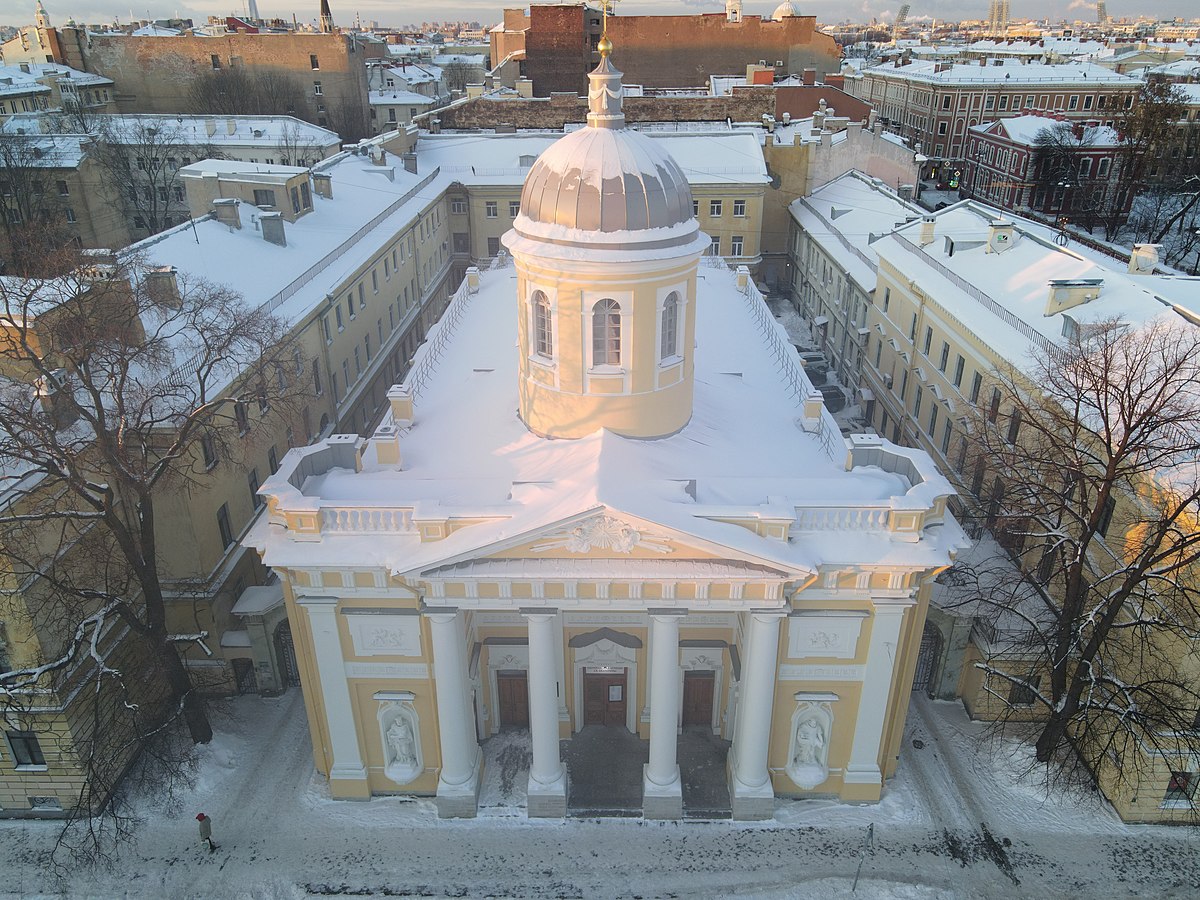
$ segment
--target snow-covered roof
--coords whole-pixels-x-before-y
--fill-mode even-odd
[[[1195,77],[1200,76],[1200,61],[1193,59],[1181,59],[1166,64],[1145,68],[1144,73],[1150,75],[1159,75],[1167,77]]]
[[[416,426],[401,432],[402,467],[379,464],[370,445],[363,454],[363,472],[333,467],[305,479],[300,497],[287,481],[304,450],[292,451],[262,491],[285,495],[280,504],[415,507],[437,515],[470,515],[483,521],[456,530],[443,540],[423,542],[416,531],[380,531],[367,540],[331,530],[316,543],[292,542],[277,526],[261,525],[251,539],[266,546],[266,563],[279,566],[342,564],[386,566],[397,572],[414,573],[465,561],[481,549],[520,538],[603,508],[651,524],[650,529],[675,532],[683,544],[731,549],[744,560],[793,578],[826,563],[933,565],[947,558],[963,534],[951,520],[916,544],[891,541],[888,532],[817,528],[784,543],[716,519],[767,514],[768,508],[796,517],[798,507],[918,507],[952,491],[921,451],[895,450],[915,461],[926,479],[914,487],[904,476],[872,466],[844,469],[844,443],[835,430],[833,447],[797,426],[798,408],[782,363],[774,355],[775,323],[758,295],[743,294],[728,268],[699,268],[696,307],[695,395],[691,420],[679,433],[656,440],[627,439],[602,429],[577,440],[551,440],[535,436],[517,417],[518,366],[515,268],[509,267],[483,273],[478,293],[455,299],[468,304],[447,340],[429,341],[421,352],[438,354],[414,406]]]
[[[154,24],[148,24],[137,29],[131,32],[131,36],[142,37],[146,36],[163,37],[174,37],[182,35],[180,30]]]
[[[1059,128],[1074,129],[1075,123],[1063,121],[1050,116],[1032,114],[1011,117],[971,127],[972,131],[995,134],[1001,133],[1014,143],[1029,147],[1035,146],[1039,136],[1044,131]],[[1118,147],[1122,143],[1119,133],[1112,127],[1100,125],[1085,126],[1083,138],[1079,143],[1080,148]]]
[[[40,83],[33,75],[22,71],[17,66],[0,67],[0,97],[15,95],[46,94],[52,93],[50,87]]]
[[[1056,65],[1044,64],[1023,64],[1017,60],[1002,60],[1000,64],[974,65],[961,63],[941,64],[934,62],[913,62],[899,67],[894,61],[862,70],[864,75],[875,75],[934,84],[959,85],[1005,82],[1012,86],[1027,84],[1084,85],[1100,84],[1126,86],[1135,89],[1141,82],[1090,62],[1075,62]],[[943,71],[937,71],[940,64]]]
[[[144,127],[156,127],[178,132],[180,141],[196,144],[229,145],[259,145],[273,150],[287,131],[289,141],[296,143],[312,143],[321,148],[340,147],[341,141],[337,133],[290,116],[225,116],[130,114],[104,117],[115,134],[135,134]]]
[[[1127,267],[1117,268],[1104,258],[1054,244],[1054,230],[968,200],[932,214],[934,225],[933,241],[921,246],[921,221],[898,228],[874,244],[875,251],[904,276],[914,281],[972,333],[983,338],[999,356],[1017,365],[1025,364],[1039,348],[1063,340],[1065,315],[1078,324],[1116,316],[1136,326],[1162,316],[1175,316],[1152,294],[1157,277],[1128,274]],[[1102,280],[1096,299],[1047,316],[1050,281],[1083,281]],[[1002,218],[1014,224],[1014,237],[1003,252],[988,252],[989,223]]]
[[[900,223],[923,214],[923,210],[900,198],[880,180],[874,179],[857,172],[851,172],[836,179],[813,192],[810,196],[796,200],[790,206],[792,216],[850,275],[867,292],[874,290],[877,278],[877,257],[873,246],[879,238]]]
[[[424,106],[431,105],[434,101],[432,97],[401,89],[372,90],[369,95],[369,102],[373,105],[401,105]]]
[[[47,135],[35,134],[25,135],[15,132],[9,132],[10,136],[5,139],[12,144],[10,151],[24,165],[36,168],[72,169],[78,167],[86,156],[86,147],[91,139],[85,135]]]
[[[104,76],[74,69],[68,66],[54,63],[23,63],[11,65],[0,65],[0,79],[11,78],[14,82],[27,80],[36,82],[40,79],[69,79],[71,83],[83,86],[113,86],[113,80]]]

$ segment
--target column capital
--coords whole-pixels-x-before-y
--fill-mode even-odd
[[[422,606],[420,610],[420,614],[431,621],[440,624],[451,622],[457,617],[461,610],[456,607],[442,607]]]
[[[329,596],[314,596],[304,595],[295,597],[296,603],[302,607],[312,609],[330,609],[336,606],[341,598]]]
[[[789,612],[789,608],[773,608],[769,609],[754,609],[748,610],[754,619],[764,623],[772,621],[777,621],[788,616]]]
[[[909,609],[915,607],[917,602],[916,598],[912,596],[903,597],[871,597],[873,614],[886,616],[893,615],[901,615]]]
[[[680,619],[688,615],[689,610],[685,608],[652,608],[646,610],[647,614],[652,618],[665,620],[670,619]]]
[[[521,607],[518,613],[527,619],[534,621],[544,621],[553,618],[559,611],[552,607]]]

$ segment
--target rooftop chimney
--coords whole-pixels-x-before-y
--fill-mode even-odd
[[[921,246],[925,246],[933,242],[935,237],[935,230],[936,218],[933,216],[923,216],[921,224],[919,241]]]
[[[286,240],[282,213],[278,211],[261,212],[260,219],[264,240],[282,247],[286,247]]]
[[[330,174],[326,173],[317,173],[312,173],[313,189],[316,194],[331,200],[333,196],[332,179]]]
[[[240,214],[240,200],[233,198],[218,198],[213,201],[213,211],[218,222],[239,230],[242,226]]]

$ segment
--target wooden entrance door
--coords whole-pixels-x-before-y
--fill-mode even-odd
[[[627,678],[625,670],[618,673],[584,673],[584,725],[624,726],[626,722],[627,696]]]
[[[711,727],[713,712],[715,673],[710,671],[684,671],[682,725],[696,725]]]
[[[499,719],[501,727],[518,727],[525,728],[529,727],[528,685],[527,672],[499,672],[497,676]]]

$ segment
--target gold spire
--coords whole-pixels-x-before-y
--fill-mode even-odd
[[[607,18],[610,10],[617,0],[601,0],[602,10],[602,36],[597,46],[598,51],[602,58],[607,58],[612,52],[613,46],[607,35]]]

